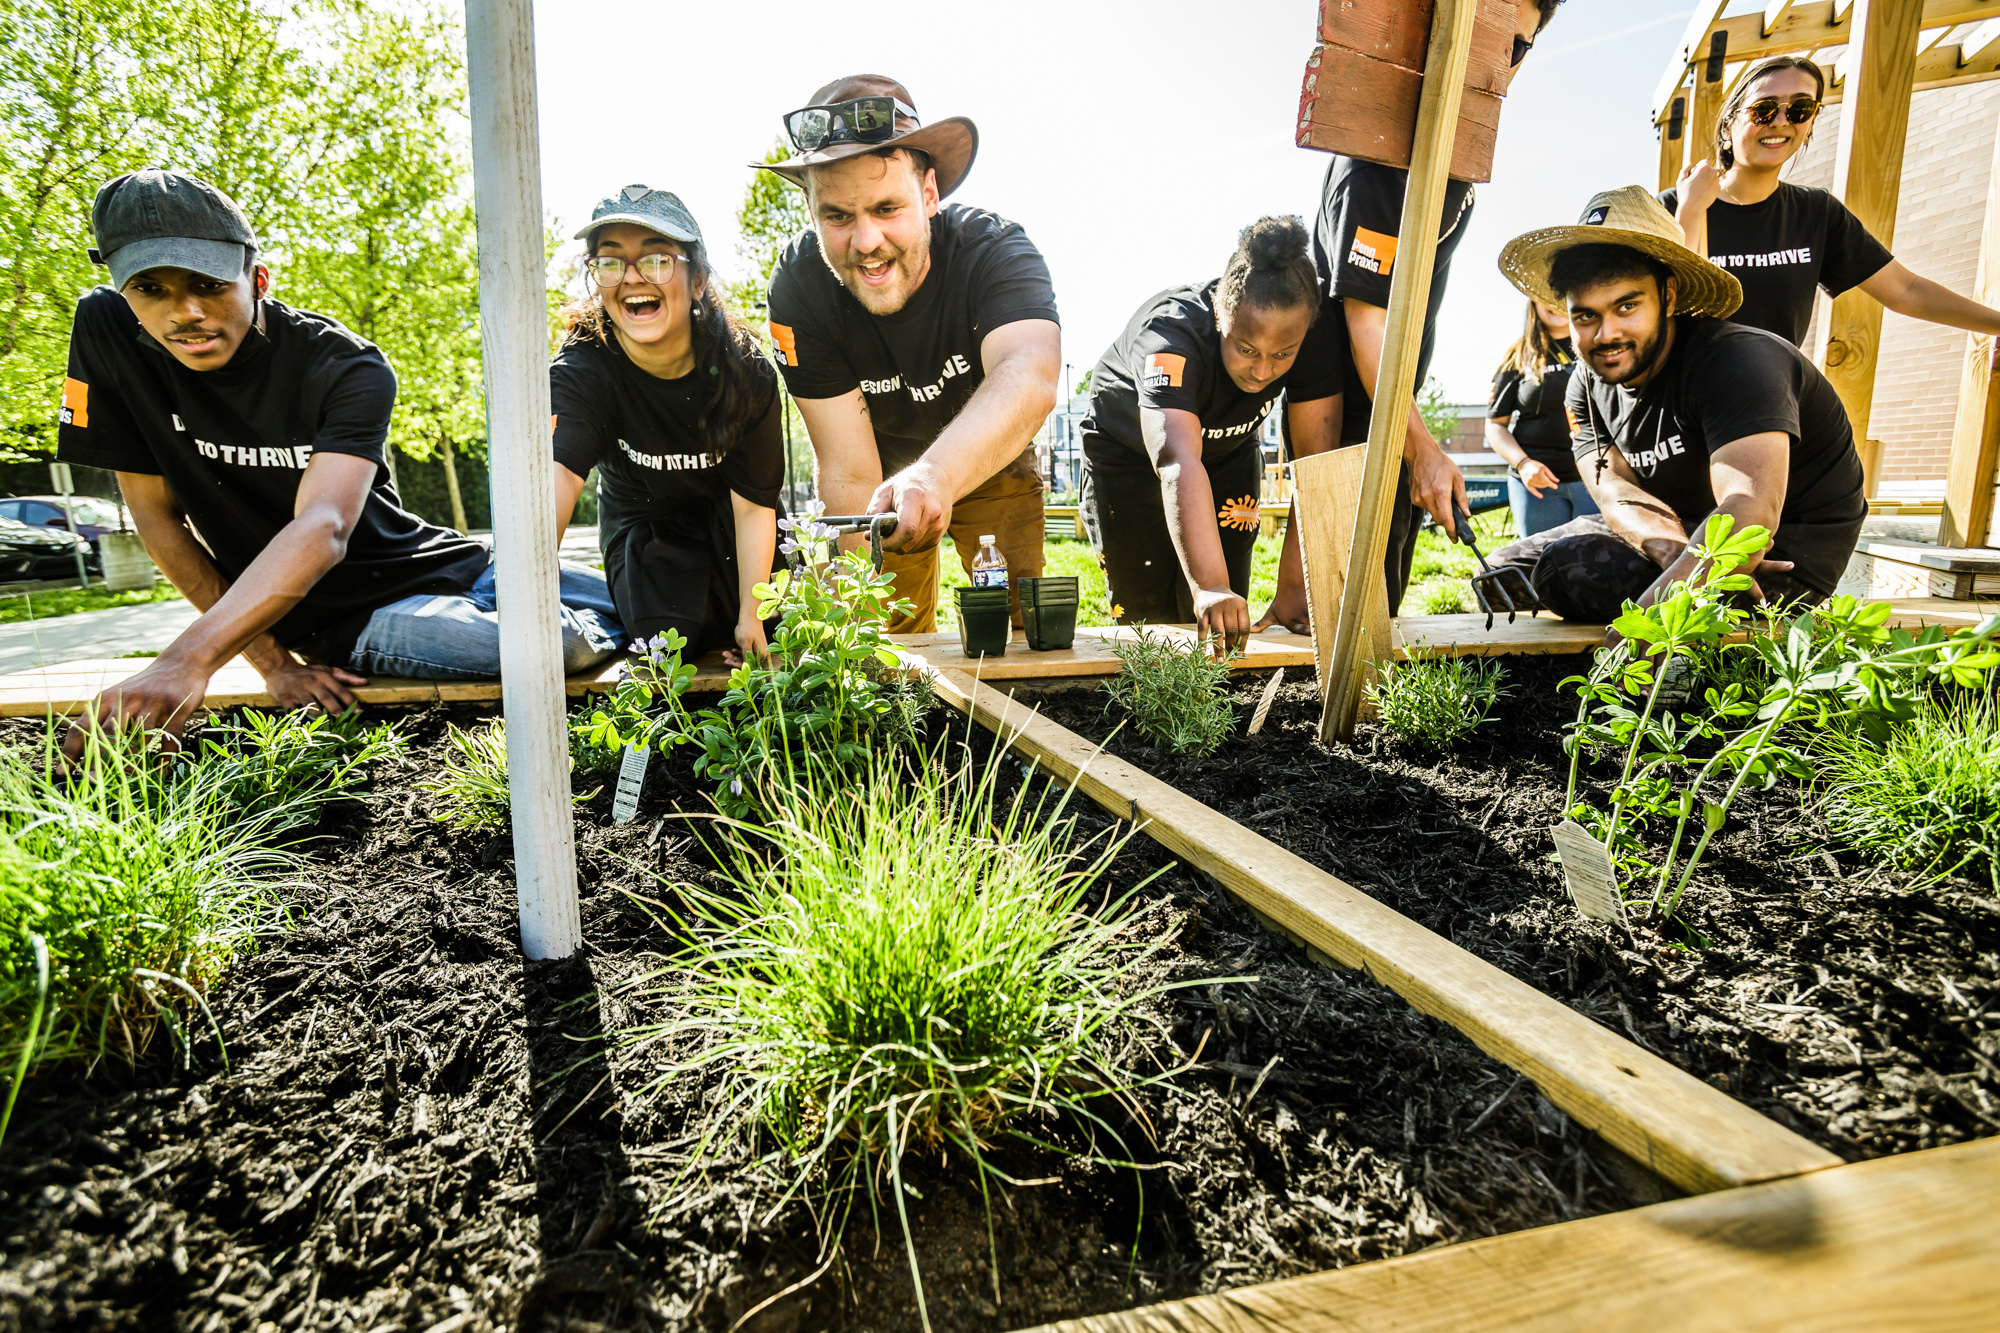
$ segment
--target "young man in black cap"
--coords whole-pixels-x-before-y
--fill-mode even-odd
[[[93,203],[94,260],[109,266],[112,281],[77,303],[59,426],[59,458],[117,471],[122,492],[152,559],[202,614],[153,664],[93,702],[92,720],[177,733],[216,669],[240,652],[257,668],[280,706],[345,709],[368,672],[435,678],[470,678],[498,674],[498,629],[487,546],[405,512],[390,481],[383,453],[397,382],[381,352],[330,319],[273,301],[255,236],[237,205],[207,183],[181,173],[150,169],[107,182]],[[565,664],[574,671],[611,655],[622,640],[602,578],[587,571],[564,571]]]
[[[963,117],[922,125],[904,87],[882,76],[857,74],[823,87],[784,123],[800,156],[778,164],[759,164],[805,189],[814,225],[788,248],[773,272],[769,296],[770,330],[817,455],[819,494],[831,513],[896,513],[898,530],[885,542],[885,564],[917,611],[891,628],[920,631],[935,628],[939,542],[948,531],[968,572],[982,536],[993,535],[1012,576],[1041,574],[1043,563],[1042,489],[1031,440],[1055,405],[1061,354],[1058,318],[1047,266],[1020,226],[981,209],[939,203],[960,185],[977,151],[977,129]]]
[[[1609,622],[1629,598],[1645,605],[1699,568],[1692,546],[1711,514],[1729,514],[1737,532],[1755,524],[1771,531],[1771,546],[1745,568],[1769,603],[1815,603],[1835,591],[1866,516],[1861,466],[1844,407],[1832,387],[1801,351],[1781,336],[1725,321],[1743,299],[1737,278],[1687,248],[1675,219],[1636,184],[1594,197],[1578,225],[1530,232],[1504,247],[1499,267],[1520,290],[1539,302],[1568,310],[1579,368],[1569,382],[1567,407],[1580,473],[1601,510],[1499,549],[1490,563],[1526,569],[1543,604],[1568,621]]]
[[[1335,154],[1328,165],[1312,248],[1327,303],[1316,325],[1323,338],[1341,321],[1350,357],[1339,441],[1348,445],[1366,441],[1372,414],[1372,396],[1380,371],[1390,292],[1397,258],[1408,170]],[[1394,506],[1385,562],[1389,607],[1395,615],[1408,582],[1423,515],[1428,512],[1445,533],[1453,532],[1452,502],[1469,507],[1462,474],[1426,429],[1413,397],[1408,404],[1398,489],[1410,502]],[[1414,386],[1419,392],[1427,382],[1438,317],[1449,281],[1452,259],[1469,226],[1474,200],[1472,182],[1451,180],[1446,193]],[[1308,623],[1302,567],[1289,531],[1275,599],[1257,629],[1278,623],[1303,633]],[[1516,0],[1517,22],[1511,63],[1518,66],[1562,0]],[[1310,454],[1335,445],[1330,431],[1313,438],[1294,434],[1289,443],[1294,455]]]

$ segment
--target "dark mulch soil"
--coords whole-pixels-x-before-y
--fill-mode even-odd
[[[1239,737],[1210,759],[1183,760],[1138,741],[1128,723],[1107,750],[1172,784],[1851,1161],[2000,1133],[2000,903],[1986,886],[1958,879],[1928,884],[1830,844],[1809,794],[1790,784],[1743,796],[1697,873],[1680,912],[1692,931],[1622,930],[1586,919],[1569,903],[1548,831],[1560,817],[1569,768],[1559,738],[1576,705],[1556,684],[1588,668],[1583,657],[1509,659],[1511,696],[1457,753],[1443,757],[1411,750],[1377,727],[1363,726],[1354,745],[1318,743],[1319,694],[1311,678],[1284,684],[1261,734]],[[1020,696],[1075,731],[1102,741],[1118,722],[1095,690]],[[1236,686],[1238,717],[1246,723],[1265,682],[1244,680]]]
[[[690,1079],[648,1098],[649,1057],[606,1045],[605,1035],[672,1012],[673,997],[623,985],[671,955],[675,940],[622,891],[663,894],[655,878],[712,883],[704,856],[664,814],[708,808],[696,785],[658,765],[635,824],[611,826],[608,791],[579,808],[585,952],[565,964],[526,964],[519,955],[508,840],[452,833],[427,817],[418,789],[446,720],[475,714],[437,709],[405,720],[418,759],[378,777],[376,798],[329,814],[307,887],[291,894],[293,929],[235,967],[212,999],[226,1050],[204,1036],[185,1063],[162,1042],[141,1068],[48,1072],[29,1084],[0,1158],[0,1329],[342,1329],[365,1333],[451,1333],[463,1329],[726,1329],[773,1295],[746,1329],[916,1328],[912,1285],[898,1227],[857,1223],[832,1271],[784,1296],[819,1266],[814,1223],[735,1142],[721,1147],[704,1175],[688,1169],[712,1088]],[[1019,1151],[1002,1159],[1013,1177],[1041,1183],[995,1193],[998,1300],[982,1203],[962,1163],[911,1162],[909,1206],[935,1328],[998,1329],[1250,1283],[1631,1205],[1644,1187],[1514,1074],[1364,978],[1313,966],[1218,889],[1140,838],[1118,860],[1120,887],[1164,869],[1145,889],[1147,931],[1175,930],[1155,977],[1256,976],[1255,982],[1175,992],[1142,1043],[1163,1067],[1201,1053],[1200,1067],[1141,1095],[1143,1176]],[[1271,809],[1305,795],[1270,764],[1362,767],[1300,743],[1295,703],[1262,771],[1231,755],[1235,803]]]

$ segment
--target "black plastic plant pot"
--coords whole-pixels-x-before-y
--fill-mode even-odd
[[[1003,656],[1011,633],[1011,610],[1004,602],[996,608],[971,608],[960,606],[960,617],[962,644],[966,657]]]
[[[1075,603],[1079,592],[1079,579],[1075,576],[1023,576],[1019,580],[1023,608],[1044,600]]]
[[[1063,604],[1040,601],[1032,607],[1024,607],[1024,619],[1030,649],[1037,651],[1065,650],[1073,647],[1075,634],[1077,610],[1074,602]]]

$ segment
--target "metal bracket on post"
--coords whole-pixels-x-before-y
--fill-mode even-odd
[[[492,513],[498,599],[504,628],[500,643],[510,800],[523,951],[531,959],[566,958],[581,945],[565,705],[553,475],[548,453],[547,280],[540,175],[532,0],[467,0],[466,19],[481,324],[492,490]]]

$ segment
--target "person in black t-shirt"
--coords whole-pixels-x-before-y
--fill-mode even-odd
[[[968,571],[981,535],[993,534],[1013,576],[1040,574],[1043,564],[1042,490],[1032,440],[1054,406],[1061,355],[1057,312],[1046,263],[1019,225],[979,209],[939,203],[961,183],[977,151],[976,129],[961,117],[922,127],[902,85],[878,76],[859,74],[829,84],[784,122],[801,156],[776,164],[757,163],[806,190],[813,225],[788,247],[773,271],[768,295],[772,338],[817,455],[820,495],[831,513],[895,512],[898,529],[886,540],[884,567],[895,573],[897,594],[915,603],[915,614],[891,623],[898,631],[935,628],[939,542],[948,530]]]
[[[1148,299],[1091,372],[1091,414],[1083,421],[1082,517],[1107,572],[1110,601],[1122,609],[1121,623],[1195,623],[1201,635],[1216,634],[1218,652],[1239,646],[1251,629],[1248,595],[1263,473],[1262,425],[1282,394],[1305,432],[1330,409],[1337,421],[1345,366],[1338,339],[1319,341],[1320,355],[1309,364],[1299,359],[1320,304],[1306,230],[1297,218],[1266,218],[1245,228],[1220,280],[1169,289]]]
[[[1598,510],[1576,468],[1564,403],[1574,357],[1566,312],[1530,301],[1527,306],[1523,335],[1512,345],[1494,377],[1485,432],[1489,447],[1509,464],[1509,498],[1517,532],[1527,537]]]
[[[1688,246],[1739,278],[1745,297],[1732,322],[1768,330],[1802,346],[1812,317],[1816,288],[1834,297],[1857,286],[1889,309],[1910,317],[1986,334],[2000,334],[2000,313],[1907,270],[1830,192],[1779,180],[1783,167],[1809,142],[1824,92],[1824,73],[1806,57],[1782,56],[1759,61],[1739,82],[1720,113],[1712,156],[1691,163],[1659,201],[1675,216]]]
[[[1372,395],[1379,374],[1408,177],[1407,170],[1334,155],[1326,173],[1314,239],[1314,256],[1329,306],[1318,323],[1324,327],[1330,315],[1343,317],[1350,353],[1341,439],[1347,445],[1365,442],[1372,415]],[[1406,415],[1402,465],[1396,487],[1410,502],[1394,506],[1385,560],[1389,610],[1395,615],[1408,584],[1422,515],[1427,512],[1447,536],[1454,532],[1453,505],[1470,509],[1462,474],[1425,428],[1413,394]],[[1436,324],[1450,277],[1452,259],[1469,226],[1475,196],[1471,182],[1454,180],[1448,183],[1435,250],[1435,261],[1413,389],[1425,386],[1436,337]],[[1519,65],[1561,0],[1516,0],[1517,25],[1512,62]],[[1303,603],[1302,587],[1295,593],[1281,580],[1279,602]]]
[[[591,292],[565,309],[566,336],[550,368],[558,510],[565,525],[593,467],[598,468],[600,541],[605,571],[622,624],[641,639],[674,628],[688,640],[688,660],[720,644],[754,657],[763,655],[767,640],[753,589],[770,575],[777,543],[776,510],[784,469],[776,375],[715,284],[698,225],[675,194],[634,184],[599,203],[576,238],[587,241]]]
[[[397,384],[382,353],[332,320],[273,301],[254,234],[234,202],[195,177],[151,168],[107,182],[93,203],[94,259],[109,266],[113,284],[87,293],[77,304],[58,432],[59,459],[114,470],[147,552],[202,615],[148,667],[93,702],[87,720],[178,733],[216,670],[240,651],[261,673],[280,707],[348,708],[367,671],[445,678],[491,676],[498,672],[498,631],[490,601],[490,554],[483,544],[418,519],[400,506],[383,454]],[[565,573],[565,661],[576,670],[614,652],[621,638],[601,579],[586,570]],[[74,728],[65,746],[80,754],[84,734]]]
[[[1711,514],[1729,514],[1738,532],[1757,524],[1772,533],[1771,546],[1744,567],[1768,602],[1810,604],[1834,592],[1866,517],[1861,466],[1843,405],[1830,384],[1796,347],[1771,333],[1724,321],[1742,296],[1736,278],[1685,248],[1676,222],[1642,187],[1631,186],[1593,198],[1580,225],[1534,231],[1507,244],[1499,260],[1503,272],[1533,300],[1567,308],[1579,362],[1566,394],[1574,451],[1585,482],[1603,511],[1500,548],[1490,563],[1527,569],[1541,602],[1567,620],[1612,621],[1629,598],[1645,606],[1699,567],[1690,546]]]

